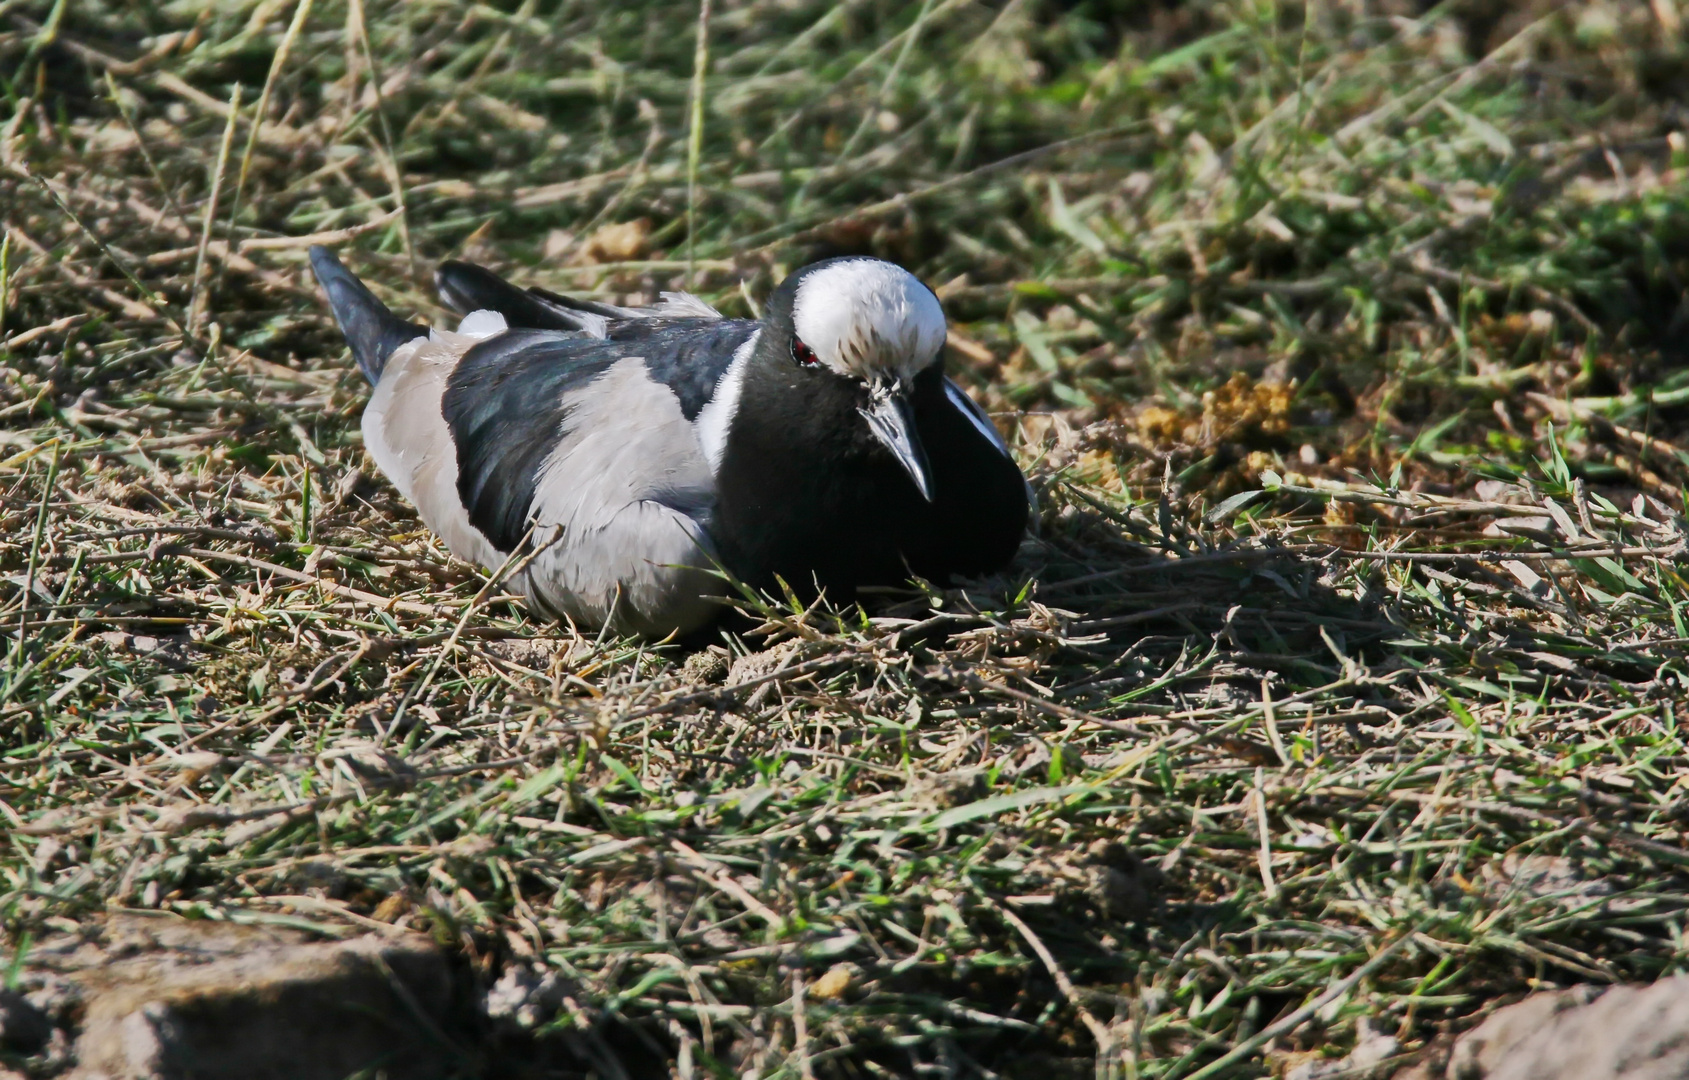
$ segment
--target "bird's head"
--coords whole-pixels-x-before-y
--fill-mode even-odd
[[[842,257],[814,263],[791,274],[770,297],[765,314],[764,350],[796,368],[806,380],[840,380],[857,394],[859,414],[873,436],[903,466],[924,498],[932,499],[931,472],[915,427],[910,397],[918,373],[941,363],[947,324],[936,295],[913,275],[895,264],[868,257]]]

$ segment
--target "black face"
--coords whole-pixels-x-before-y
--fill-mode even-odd
[[[866,380],[837,372],[821,361],[810,347],[791,330],[778,331],[766,324],[751,364],[790,393],[801,395],[815,394],[830,399],[841,390],[858,406],[866,406],[870,398],[870,385]],[[934,356],[924,370],[942,371],[942,354]],[[859,420],[859,425],[867,433],[867,424]]]
[[[850,445],[855,453],[884,456],[895,466],[895,460],[873,435],[860,411],[870,406],[871,388],[865,380],[837,372],[818,359],[813,350],[790,329],[769,324],[765,316],[764,329],[749,364],[739,406],[741,416],[747,407],[780,413],[788,430],[804,433],[804,440],[821,437],[833,446]],[[941,357],[935,356],[927,367],[936,374],[942,373]],[[750,425],[735,423],[735,430]]]
[[[912,573],[940,580],[996,570],[1012,556],[1026,527],[1025,483],[1017,467],[983,437],[946,397],[940,352],[903,389],[897,403],[915,445],[923,448],[930,498],[923,495],[909,467],[873,428],[866,414],[877,402],[868,382],[829,369],[794,332],[790,306],[798,283],[817,263],[785,281],[765,305],[762,335],[747,369],[718,477],[718,500],[712,533],[728,567],[756,586],[772,587],[777,576],[804,593],[825,587],[836,600],[847,600],[855,585],[903,583]]]

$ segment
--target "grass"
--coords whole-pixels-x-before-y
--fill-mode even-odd
[[[742,2],[511,3],[195,0],[164,4],[0,2],[0,815],[0,927],[13,971],[44,934],[119,908],[294,925],[337,937],[397,923],[458,947],[483,974],[535,985],[526,1021],[585,1040],[598,1076],[640,1075],[658,1053],[682,1076],[1247,1077],[1345,1054],[1366,1029],[1394,1039],[1399,1061],[1496,1005],[1548,986],[1651,979],[1686,967],[1685,531],[1689,239],[1683,10],[1677,1],[1470,4],[1202,2]],[[366,394],[304,269],[308,242],[332,242],[394,307],[438,319],[427,270],[444,256],[479,258],[525,282],[622,298],[691,283],[722,310],[745,314],[787,270],[820,255],[864,250],[908,264],[938,289],[952,318],[952,371],[997,414],[1040,493],[1040,529],[1005,576],[949,591],[918,586],[845,611],[746,598],[756,629],[698,654],[544,625],[442,549],[364,457],[356,422]]]

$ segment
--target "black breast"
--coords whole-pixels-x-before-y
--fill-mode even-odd
[[[911,568],[919,575],[942,583],[954,576],[976,576],[1001,570],[1012,559],[1026,531],[1029,511],[1025,478],[1013,461],[988,441],[945,395],[941,371],[935,367],[924,373],[915,394],[916,423],[933,472],[933,502],[920,504],[897,533]]]
[[[901,583],[912,573],[940,581],[998,570],[1012,558],[1027,524],[1025,483],[1017,467],[991,444],[945,399],[941,371],[936,365],[918,378],[914,399],[917,428],[932,468],[934,501],[924,501],[903,468],[872,437],[858,411],[861,386],[826,373],[776,365],[749,374],[719,474],[715,538],[729,568],[754,585],[770,588],[777,577],[808,593],[815,582],[839,596],[860,585]]]

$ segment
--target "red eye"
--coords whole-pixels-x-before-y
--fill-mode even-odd
[[[818,358],[813,350],[806,344],[794,336],[792,341],[791,352],[793,360],[801,367],[813,367],[819,363]]]

